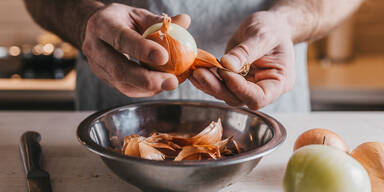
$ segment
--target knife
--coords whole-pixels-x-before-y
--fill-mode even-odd
[[[51,186],[48,172],[42,169],[42,152],[41,147],[39,143],[41,138],[39,133],[31,131],[27,131],[21,136],[21,140],[19,146],[21,157],[24,167],[26,173],[27,185],[27,192],[51,192]]]

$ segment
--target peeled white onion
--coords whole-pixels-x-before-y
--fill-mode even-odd
[[[194,38],[193,37],[187,30],[180,26],[176,24],[172,23],[171,22],[168,31],[168,35],[172,36],[171,37],[179,42],[185,46],[189,48],[194,51],[195,55],[196,58],[197,54],[197,46]],[[151,34],[152,34],[157,31],[160,31],[161,27],[162,27],[163,23],[159,23],[155,24],[146,29],[144,33],[143,32],[143,37],[145,38]]]
[[[191,69],[193,65],[198,54],[196,43],[193,37],[187,30],[176,24],[171,23],[171,18],[164,14],[164,18],[162,23],[158,23],[151,26],[143,33],[143,37],[147,39],[151,40],[159,44],[164,47],[167,51],[169,57],[167,63],[163,65],[158,65],[151,63],[143,63],[151,68],[155,70],[173,74],[177,77],[180,83],[187,79],[191,73]]]
[[[359,162],[345,153],[341,151],[328,146],[320,145],[308,145],[297,150],[290,159],[284,177],[284,188],[285,192],[371,192],[371,186],[368,174]]]

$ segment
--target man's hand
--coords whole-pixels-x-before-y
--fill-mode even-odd
[[[132,7],[121,4],[111,4],[93,14],[88,21],[85,31],[85,38],[82,46],[82,50],[88,60],[91,70],[100,78],[104,80],[110,85],[114,87],[124,94],[130,97],[147,97],[152,96],[164,90],[174,90],[178,85],[178,79],[172,74],[152,71],[142,67],[138,64],[128,59],[132,57],[142,62],[160,65],[165,64],[168,60],[168,53],[162,46],[157,43],[142,37],[141,34],[151,25],[162,21],[162,17],[151,13],[146,10]],[[179,15],[172,18],[172,21],[186,28],[190,25],[190,17],[186,15]]]
[[[286,20],[277,13],[269,12],[257,12],[244,20],[237,31],[228,43],[226,53],[221,60],[222,64],[227,68],[235,72],[240,72],[245,65],[250,64],[250,72],[244,77],[235,73],[222,70],[218,70],[222,80],[217,79],[214,73],[206,69],[199,69],[195,71],[190,79],[195,86],[206,93],[224,101],[230,105],[237,106],[246,104],[250,109],[256,110],[266,106],[293,87],[295,79],[294,58],[294,49],[292,40],[291,29]]]

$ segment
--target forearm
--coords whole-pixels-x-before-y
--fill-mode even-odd
[[[80,48],[84,37],[84,33],[87,21],[90,16],[96,11],[104,6],[102,3],[96,1],[90,0],[24,0],[27,8],[33,19],[40,25],[44,28],[58,35],[63,39],[71,43],[77,47]]]
[[[315,40],[325,35],[332,29],[344,20],[354,12],[361,4],[365,0],[277,0],[273,6],[270,11],[276,12],[286,19],[292,30],[291,29],[292,40],[296,43],[298,42]]]

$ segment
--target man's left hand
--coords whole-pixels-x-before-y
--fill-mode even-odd
[[[222,79],[218,79],[211,70],[203,69],[197,69],[190,78],[194,86],[211,95],[218,99],[223,100],[228,104],[234,106],[246,105],[253,110],[257,110],[262,108],[271,103],[294,86],[295,78],[295,66],[294,49],[290,27],[287,21],[277,13],[273,12],[264,11],[255,13],[244,20],[227,45],[226,54],[220,59],[224,67],[235,72],[230,72],[223,70],[217,70]],[[245,77],[238,74],[246,64],[250,64],[250,68],[249,72]]]

